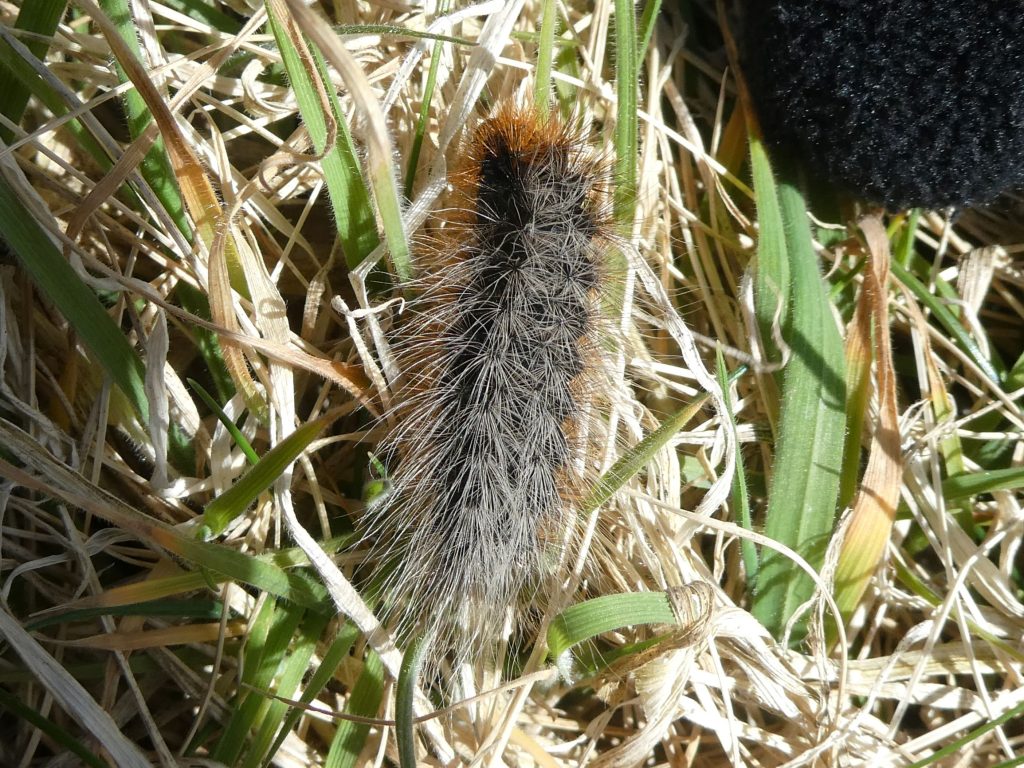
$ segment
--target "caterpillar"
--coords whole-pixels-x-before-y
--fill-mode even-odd
[[[556,118],[542,118],[534,108],[509,104],[479,125],[461,150],[461,163],[451,178],[456,210],[444,236],[418,254],[417,296],[406,311],[411,315],[396,347],[403,381],[396,389],[395,426],[384,442],[384,454],[394,463],[389,494],[366,513],[365,533],[390,571],[384,582],[385,598],[402,631],[420,633],[439,648],[470,648],[495,638],[516,604],[538,593],[544,574],[572,539],[567,519],[584,483],[588,415],[600,369],[601,291],[605,273],[602,257],[611,242],[607,205],[608,166],[589,146],[585,133]]]

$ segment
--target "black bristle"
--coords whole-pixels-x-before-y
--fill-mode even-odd
[[[890,208],[959,206],[985,202],[1003,191],[1024,184],[1024,1],[1008,0],[742,0],[741,61],[768,144],[800,156],[808,168],[849,193]]]

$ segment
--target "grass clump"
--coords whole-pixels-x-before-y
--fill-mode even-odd
[[[711,3],[632,3],[334,4],[231,2],[81,2],[0,5],[0,81],[20,85],[0,95],[0,653],[0,763],[30,766],[70,753],[87,765],[145,765],[208,758],[227,764],[759,765],[808,764],[827,754],[849,764],[1011,764],[1022,743],[1021,411],[1024,371],[1021,200],[1012,194],[981,210],[884,214],[776,174],[739,100],[717,14]],[[616,323],[625,342],[598,483],[584,501],[585,544],[562,564],[563,585],[502,650],[409,682],[393,628],[379,624],[355,526],[369,485],[386,489],[386,466],[374,453],[394,381],[394,324],[419,237],[442,237],[447,175],[466,130],[502,99],[548,93],[552,110],[583,117],[616,170],[615,212],[627,255]]]

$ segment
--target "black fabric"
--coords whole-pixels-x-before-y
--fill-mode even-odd
[[[1024,0],[742,0],[741,39],[742,64],[768,144],[801,156],[810,170],[854,195],[896,209],[917,206],[934,208],[983,202],[1009,188],[1024,184]]]

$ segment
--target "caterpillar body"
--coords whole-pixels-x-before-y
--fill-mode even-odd
[[[467,650],[498,635],[510,608],[539,589],[546,563],[553,563],[571,538],[567,518],[582,487],[587,429],[584,424],[600,363],[598,348],[602,254],[608,246],[607,165],[591,151],[583,133],[555,118],[543,119],[532,109],[510,105],[479,125],[462,152],[461,168],[452,176],[457,212],[446,236],[420,256],[423,288],[398,351],[404,380],[397,392],[396,425],[384,444],[395,463],[390,494],[367,514],[367,531],[390,565],[385,592],[403,630],[420,632],[438,647]]]

